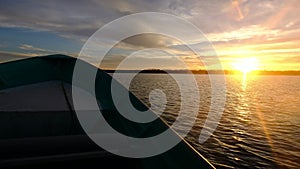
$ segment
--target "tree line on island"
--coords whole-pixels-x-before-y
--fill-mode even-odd
[[[170,73],[175,74],[191,74],[189,73],[198,74],[241,74],[242,72],[234,70],[184,70],[178,69],[170,70],[152,69],[147,69],[143,70],[118,70],[119,73],[145,73],[162,74],[166,74]],[[252,71],[251,74],[262,75],[294,75],[298,76],[300,75],[300,71],[289,70],[287,71],[279,71],[261,70],[254,70],[256,71]],[[110,73],[114,73],[115,71],[116,70],[106,69],[105,72]]]

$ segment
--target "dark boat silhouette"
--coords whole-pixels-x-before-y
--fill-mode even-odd
[[[72,76],[76,58],[63,55],[48,55],[50,56],[34,57],[0,64],[0,157],[0,168],[84,168],[100,168],[108,166],[111,168],[122,166],[124,168],[170,168],[174,169],[211,168],[215,168],[195,150],[184,140],[168,151],[162,154],[156,156],[145,158],[128,158],[115,155],[104,150],[94,143],[85,133],[80,124],[74,111],[72,99]],[[146,137],[155,135],[167,129],[168,125],[159,118],[153,122],[145,124],[134,123],[126,119],[119,114],[114,107],[111,97],[110,86],[112,80],[111,76],[100,69],[86,63],[87,67],[97,69],[97,77],[102,77],[96,79],[96,94],[97,100],[102,107],[101,112],[107,121],[117,130],[128,135],[135,137]],[[131,101],[140,111],[148,108],[132,94],[130,94]]]

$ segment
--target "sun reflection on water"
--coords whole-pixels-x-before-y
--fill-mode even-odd
[[[242,91],[245,91],[247,86],[247,73],[245,72],[243,73],[242,84]]]
[[[240,118],[242,121],[246,122],[245,118],[246,118],[251,111],[250,110],[250,105],[249,107],[250,102],[255,105],[256,109],[254,110],[259,122],[262,133],[264,133],[266,139],[269,146],[270,146],[272,157],[278,161],[278,157],[276,155],[273,150],[273,142],[269,132],[268,127],[265,121],[264,115],[259,106],[257,106],[259,99],[255,94],[253,98],[250,101],[247,95],[247,90],[252,90],[247,88],[251,87],[249,83],[253,82],[254,79],[258,77],[254,75],[249,72],[243,72],[242,76],[240,78],[241,89],[240,96],[240,101],[238,106]]]

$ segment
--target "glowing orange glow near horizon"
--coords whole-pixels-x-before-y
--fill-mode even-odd
[[[239,59],[235,62],[232,63],[233,69],[237,70],[241,72],[245,75],[250,72],[254,70],[257,70],[258,68],[258,60],[255,58],[241,58]]]

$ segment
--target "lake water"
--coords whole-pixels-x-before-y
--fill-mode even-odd
[[[258,76],[252,75],[245,78],[239,75],[226,75],[226,103],[224,112],[217,128],[209,139],[201,145],[198,141],[199,136],[210,107],[211,88],[209,76],[205,75],[194,75],[198,85],[200,93],[200,109],[194,126],[185,139],[205,157],[218,168],[300,168],[300,76]],[[130,90],[145,103],[149,105],[149,94],[151,90],[158,89],[162,90],[166,94],[167,104],[164,113],[160,116],[171,125],[178,115],[180,109],[181,95],[176,81],[170,76],[166,74],[138,74],[131,83]],[[179,133],[186,128],[184,122],[181,126],[174,129]],[[185,75],[175,74],[180,79],[184,79]],[[219,75],[211,75],[217,78],[223,78]],[[186,123],[190,120],[187,116]]]

